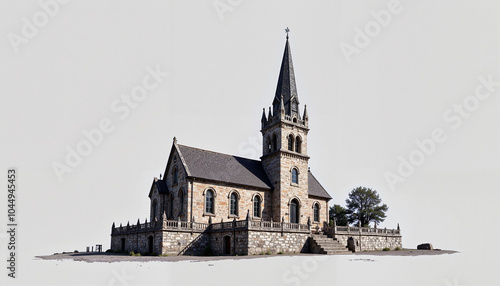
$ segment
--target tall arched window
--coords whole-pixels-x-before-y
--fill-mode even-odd
[[[253,217],[261,218],[261,199],[259,195],[255,195],[253,201]]]
[[[298,174],[298,170],[295,168],[293,168],[291,172],[291,180],[293,184],[297,184],[299,183]]]
[[[169,196],[168,203],[168,216],[169,218],[173,218],[173,211],[174,201],[174,197],[171,193]]]
[[[210,214],[214,214],[214,194],[212,190],[207,190],[205,196],[205,212]]]
[[[269,153],[272,151],[272,147],[271,140],[269,136],[267,136],[265,148],[267,149],[265,150],[268,154]]]
[[[230,196],[230,215],[238,216],[238,198],[236,193],[234,191]]]
[[[314,222],[319,222],[319,205],[318,203],[314,203],[313,208],[313,212]]]
[[[178,193],[179,201],[179,214],[177,215],[181,216],[183,214],[184,210],[184,190],[182,189],[180,189]]]
[[[153,221],[154,222],[157,218],[157,201],[156,198],[153,202],[152,207],[152,212],[151,221]]]
[[[291,133],[288,137],[288,149],[289,151],[293,151],[294,149],[293,150],[294,146],[294,138],[292,134]]]
[[[297,135],[295,142],[295,152],[300,153],[301,153],[301,138],[298,136]]]
[[[272,151],[276,151],[278,149],[277,142],[277,138],[276,134],[273,134],[272,137]]]
[[[299,223],[299,219],[300,215],[299,210],[299,203],[297,199],[292,199],[290,203],[290,222],[293,223]]]
[[[177,184],[178,182],[178,171],[177,167],[174,167],[173,174],[173,184]]]

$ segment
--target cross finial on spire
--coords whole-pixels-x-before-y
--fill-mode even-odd
[[[287,27],[285,30],[285,31],[287,35],[286,36],[287,41],[289,37],[288,35],[290,31],[291,30]]]

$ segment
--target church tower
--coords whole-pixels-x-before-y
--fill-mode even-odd
[[[263,155],[261,159],[265,170],[273,185],[272,204],[273,221],[281,221],[306,224],[309,212],[308,187],[308,160],[307,151],[308,115],[305,105],[303,115],[301,116],[289,41],[287,28],[287,37],[275,95],[267,116],[264,108],[261,121],[261,132],[263,136]]]

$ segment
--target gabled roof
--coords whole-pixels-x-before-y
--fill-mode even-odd
[[[308,171],[308,194],[311,196],[322,198],[329,200],[332,199],[332,198],[323,187],[310,171]]]
[[[153,189],[156,185],[157,190],[158,189],[159,194],[164,193],[169,193],[169,190],[166,183],[164,179],[162,180],[159,179],[155,177],[153,180],[150,190],[149,195],[147,196],[151,197]]]
[[[246,186],[268,189],[273,189],[272,185],[268,178],[260,161],[224,154],[176,144],[184,165],[187,171],[189,177],[204,179]]]

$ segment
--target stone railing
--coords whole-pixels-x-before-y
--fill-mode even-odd
[[[143,232],[156,231],[185,231],[194,232],[217,231],[246,230],[266,231],[297,232],[308,233],[312,230],[308,224],[302,224],[281,222],[265,221],[257,221],[246,219],[246,220],[222,222],[218,223],[203,223],[182,221],[166,220],[151,222],[139,223],[135,225],[128,224],[125,226],[120,225],[117,228],[113,222],[111,235],[117,235],[130,234]]]
[[[167,230],[177,230],[197,232],[204,232],[209,228],[210,224],[206,223],[191,222],[183,221],[164,220],[162,221],[150,222],[146,222],[141,224],[131,225],[128,224],[125,226],[120,225],[119,227],[112,226],[112,235],[127,234],[133,233],[154,231]]]
[[[358,234],[356,235],[388,235],[401,236],[401,232],[398,224],[397,229],[378,228],[376,227],[372,228],[370,227],[348,226],[350,225],[344,226],[338,226],[334,224],[333,226],[324,225],[323,231],[328,234],[333,236],[336,234],[341,235],[345,234],[350,235]]]

